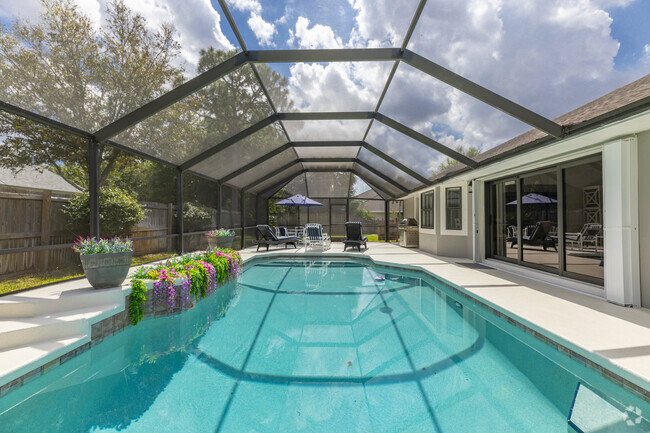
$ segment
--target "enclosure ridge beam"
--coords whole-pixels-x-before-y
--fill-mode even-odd
[[[252,125],[236,134],[213,146],[187,161],[179,166],[183,169],[189,168],[199,163],[213,155],[225,149],[271,124],[278,120],[278,115],[274,114]]]
[[[359,165],[372,173],[378,177],[389,183],[405,193],[409,192],[409,189],[408,189],[390,177],[381,172],[368,164],[362,161],[357,159],[356,162]]]
[[[564,130],[562,126],[516,103],[469,80],[419,55],[406,49],[403,56],[403,61],[413,67],[493,107],[533,127],[557,138],[562,138],[564,135]]]
[[[371,119],[375,116],[373,112],[285,112],[281,113],[278,113],[280,120],[324,120],[362,120]]]
[[[479,164],[470,158],[412,129],[394,120],[377,112],[376,119],[382,123],[426,145],[435,150],[472,168],[476,168]]]
[[[362,142],[362,147],[363,147],[374,154],[383,159],[410,176],[416,179],[422,183],[427,186],[432,185],[432,182],[428,179],[402,164],[387,154],[366,142]]]
[[[294,141],[287,143],[293,147],[304,147],[308,148],[313,147],[363,147],[363,141],[344,141],[326,140],[321,141]]]
[[[140,107],[101,129],[94,134],[96,141],[101,142],[114,136],[136,124],[161,111],[173,104],[188,96],[246,64],[248,60],[246,54],[242,52],[226,60],[205,72],[162,95],[150,102]]]
[[[217,0],[230,26],[234,33],[236,38],[242,49],[246,53],[248,50],[244,40],[228,7],[225,0]]]
[[[254,63],[306,63],[315,62],[319,63],[336,62],[388,61],[394,61],[402,58],[403,54],[399,48],[355,48],[351,49],[305,49],[283,50],[252,50],[248,52],[248,59]]]

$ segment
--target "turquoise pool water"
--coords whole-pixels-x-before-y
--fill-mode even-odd
[[[145,321],[118,334],[0,399],[0,432],[87,431],[169,432],[567,432],[567,415],[579,380],[622,402],[646,408],[643,403],[573,361],[565,358],[508,324],[455,297],[442,283],[403,271],[370,266],[365,261],[263,261],[247,266],[239,281],[219,289],[217,293],[183,314]]]

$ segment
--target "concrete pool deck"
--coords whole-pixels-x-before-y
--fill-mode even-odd
[[[642,308],[629,308],[616,305],[599,298],[509,272],[484,266],[476,266],[471,260],[436,256],[417,249],[399,247],[395,244],[369,243],[369,248],[358,252],[345,252],[353,256],[366,256],[379,263],[383,262],[420,268],[450,282],[494,309],[511,317],[544,336],[570,348],[585,358],[610,370],[645,390],[646,400],[650,393],[650,310]],[[240,251],[244,261],[259,256],[290,255],[300,255],[305,253],[304,248],[271,247],[268,252],[251,247]],[[333,243],[331,249],[323,252],[311,250],[307,253],[325,257],[343,254],[343,243]]]
[[[349,250],[343,253],[343,243],[333,243],[332,248],[322,253],[317,250],[308,252],[308,256],[335,257],[365,256],[376,262],[406,266],[430,272],[460,288],[462,293],[477,299],[486,306],[514,319],[519,323],[535,332],[538,338],[546,338],[572,350],[569,355],[598,368],[602,367],[629,382],[635,386],[629,388],[650,402],[650,310],[639,308],[626,308],[609,303],[602,299],[501,270],[475,265],[471,260],[440,257],[415,249],[402,248],[395,244],[369,243],[369,248],[358,252]],[[122,288],[93,290],[85,278],[0,297],[0,391],[9,392],[10,381],[22,380],[23,375],[37,367],[47,370],[54,359],[89,343],[91,324],[125,310],[124,297],[130,293],[130,288],[125,284]],[[252,247],[239,251],[245,261],[258,257],[298,257],[305,254],[304,248],[271,247],[268,252]]]

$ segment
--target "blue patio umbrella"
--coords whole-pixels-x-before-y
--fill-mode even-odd
[[[550,204],[557,203],[557,200],[540,194],[534,193],[528,193],[522,197],[522,204]],[[515,201],[508,202],[507,205],[516,205],[518,200],[513,200]]]
[[[273,204],[275,205],[296,206],[305,206],[309,207],[314,206],[322,206],[324,205],[303,195],[298,194],[293,196],[279,201]]]

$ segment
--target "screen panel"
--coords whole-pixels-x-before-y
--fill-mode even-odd
[[[386,82],[393,62],[334,62],[332,63],[301,63],[261,65],[267,72],[260,75],[267,89],[273,89],[271,97],[283,111],[297,112],[368,111],[374,111],[380,95]]]
[[[359,159],[390,177],[397,182],[409,189],[413,189],[423,185],[421,182],[407,174],[389,162],[378,156],[366,149],[361,149],[359,155]]]
[[[229,183],[239,188],[243,188],[255,181],[269,174],[287,164],[295,160],[296,160],[295,152],[291,149],[287,149],[255,167],[230,180]]]
[[[273,111],[256,78],[250,65],[246,65],[216,81],[197,92],[157,113],[144,121],[124,131],[115,137],[115,141],[153,156],[178,164],[182,163],[216,145],[271,115]]]
[[[350,177],[351,173],[345,172],[306,172],[307,186],[311,198],[312,197],[347,197],[348,195],[350,184]]]
[[[320,169],[343,170],[352,169],[353,163],[351,162],[311,162],[307,163],[303,163],[304,169],[311,169],[316,170]]]
[[[322,146],[317,147],[294,147],[299,158],[314,158],[323,157],[346,158],[356,158],[361,146]]]
[[[426,145],[401,133],[390,127],[375,121],[372,125],[367,138],[368,143],[384,153],[390,156],[402,164],[426,178],[432,178],[439,173],[439,167],[448,160],[448,157]]]
[[[365,168],[355,163],[354,169],[359,175],[363,177],[366,182],[370,185],[374,187],[379,187],[376,190],[382,197],[387,198],[386,193],[394,196],[398,196],[404,194],[403,192],[391,184],[387,182]]]
[[[282,121],[292,141],[327,140],[350,140],[361,141],[369,123],[369,120],[311,120],[307,121]]]
[[[280,147],[286,143],[286,137],[277,123],[274,123],[219,152],[192,167],[191,169],[200,173],[216,179],[220,179],[268,153]]]
[[[20,2],[4,2],[2,6],[2,23],[7,25],[0,32],[0,100],[92,133],[109,124],[203,72],[198,66],[210,63],[209,56],[195,47],[213,47],[221,52],[220,61],[241,51],[235,42],[224,34],[227,24],[220,10],[216,10],[207,2],[197,2],[193,7],[193,20],[178,19],[188,13],[182,3],[170,1],[165,4],[150,2],[106,3],[94,12],[73,2],[30,2],[28,7]],[[174,23],[164,27],[159,23]]]
[[[284,179],[289,178],[293,174],[299,173],[302,169],[302,164],[295,164],[295,165],[287,169],[263,182],[253,187],[250,191],[256,194],[262,193],[268,189]]]

